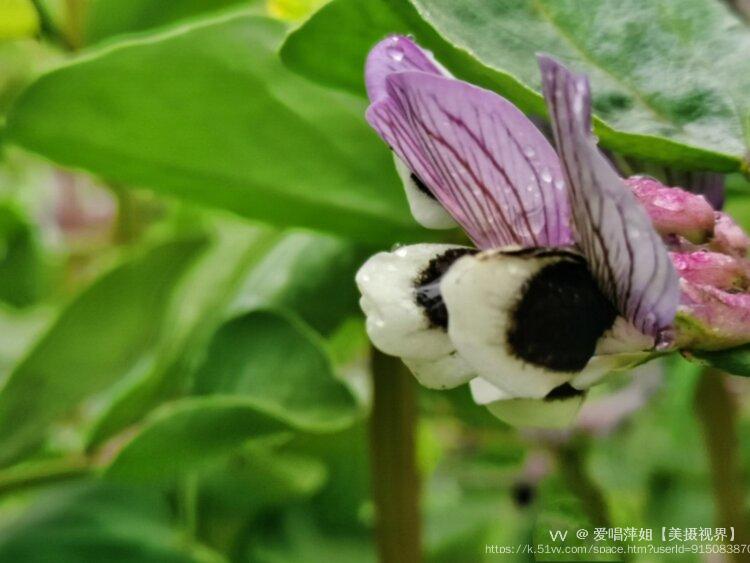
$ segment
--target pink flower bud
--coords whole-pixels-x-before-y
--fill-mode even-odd
[[[695,252],[670,252],[670,257],[679,276],[683,279],[694,284],[708,285],[725,290],[745,290],[748,285],[748,265],[743,261],[721,253],[700,250]]]
[[[624,181],[630,187],[639,201],[645,208],[650,217],[657,232],[664,237],[671,236],[680,236],[693,243],[699,244],[704,242],[712,235],[715,221],[714,210],[702,195],[697,195],[678,188],[668,187],[656,180],[645,176],[633,176]]]
[[[689,349],[714,350],[722,349],[747,343],[750,332],[750,294],[742,293],[732,293],[707,285],[694,284],[682,278],[681,283],[681,303],[675,320],[676,330],[676,345],[681,348]]]
[[[731,217],[725,213],[720,212],[716,212],[716,219],[714,229],[714,236],[711,242],[711,247],[718,251],[739,256],[745,256],[750,245],[750,240],[739,225],[737,225]]]

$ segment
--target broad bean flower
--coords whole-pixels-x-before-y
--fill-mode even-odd
[[[356,277],[370,341],[385,353],[400,357],[426,387],[445,389],[469,383],[474,400],[508,423],[544,426],[563,424],[573,418],[588,388],[613,371],[627,369],[669,350],[723,349],[750,341],[750,270],[745,256],[750,240],[729,216],[713,209],[704,197],[645,177],[622,178],[597,147],[592,131],[589,82],[547,55],[538,58],[556,150],[534,124],[510,102],[495,93],[456,79],[408,37],[392,36],[375,45],[368,57],[364,76],[371,104],[365,118],[391,149],[414,218],[426,228],[462,228],[474,245],[415,244],[376,254],[363,265]]]

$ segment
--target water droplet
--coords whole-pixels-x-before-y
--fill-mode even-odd
[[[544,182],[548,183],[552,181],[552,175],[549,167],[544,167],[542,168],[541,173],[541,178]]]
[[[575,114],[581,114],[583,110],[583,100],[582,96],[578,95],[576,95],[573,101],[573,110]]]
[[[534,157],[536,153],[533,147],[529,146],[528,146],[523,149],[523,153],[528,157],[530,158]]]
[[[561,179],[559,179],[554,182],[554,185],[556,189],[561,191],[564,189],[565,185],[563,180]]]
[[[396,47],[390,47],[386,50],[390,58],[397,62],[402,61],[404,57],[404,53],[400,48]]]

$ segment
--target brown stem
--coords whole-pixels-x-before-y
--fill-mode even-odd
[[[559,448],[557,452],[557,459],[561,473],[571,491],[579,498],[593,526],[600,527],[610,527],[609,511],[603,494],[599,486],[595,483],[586,470],[585,465],[585,449],[584,442],[580,440],[576,440]]]
[[[384,355],[373,348],[372,359],[372,370],[374,382],[374,397],[370,428],[372,488],[376,512],[376,534],[380,563],[414,563],[421,560],[421,528],[419,502],[419,478],[415,460],[416,394],[413,380],[398,359]]]
[[[744,513],[744,503],[745,495],[737,447],[738,441],[736,423],[737,405],[727,389],[727,376],[718,370],[706,369],[702,374],[697,386],[694,400],[698,419],[702,427],[709,461],[716,512],[717,525],[728,528],[735,527],[735,543],[746,543],[750,538],[747,531]]]

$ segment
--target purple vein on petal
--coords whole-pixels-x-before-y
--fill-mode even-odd
[[[669,328],[674,320],[679,298],[678,276],[670,260],[665,247],[645,211],[598,149],[591,130],[591,105],[588,81],[585,76],[574,74],[551,57],[540,55],[539,60],[544,91],[570,197],[573,220],[578,241],[594,275],[602,288],[617,305],[621,313],[644,333],[654,336]]]
[[[517,108],[498,95],[457,80],[425,72],[404,71],[391,74],[386,78],[386,94],[370,107],[366,118],[418,176],[425,180],[439,201],[464,228],[479,247],[485,248],[517,244],[524,246],[560,246],[572,243],[567,195],[562,188],[563,178],[558,158],[544,136]]]

